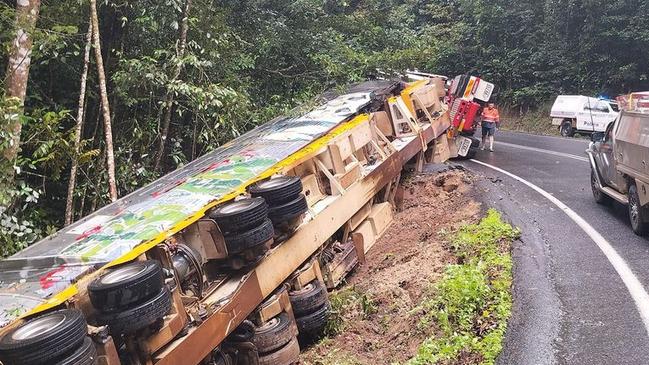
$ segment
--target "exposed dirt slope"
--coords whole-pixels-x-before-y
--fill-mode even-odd
[[[385,234],[369,252],[368,262],[357,270],[348,280],[348,285],[331,294],[334,306],[340,308],[337,320],[333,324],[339,331],[338,335],[326,339],[303,354],[303,362],[309,364],[387,364],[404,361],[412,357],[423,340],[435,331],[434,327],[422,328],[418,326],[421,310],[417,308],[433,283],[439,279],[447,265],[456,262],[445,243],[446,236],[463,224],[476,222],[481,207],[472,197],[472,176],[458,169],[444,172],[411,176],[403,183],[404,193],[401,211],[395,215],[395,220]]]

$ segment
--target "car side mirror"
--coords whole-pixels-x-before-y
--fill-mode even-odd
[[[605,132],[595,132],[591,134],[591,141],[594,142],[600,142],[604,140],[605,138]]]

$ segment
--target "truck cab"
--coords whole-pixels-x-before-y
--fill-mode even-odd
[[[599,99],[591,97],[574,95],[559,95],[552,107],[550,115],[552,119],[552,125],[558,126],[562,136],[567,137],[571,137],[576,133],[588,134],[605,131],[608,125],[616,119],[619,113],[619,108],[617,103],[611,100]]]

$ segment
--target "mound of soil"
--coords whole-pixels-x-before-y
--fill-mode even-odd
[[[402,183],[403,193],[402,201],[397,202],[399,209],[391,226],[368,253],[366,264],[358,268],[348,280],[348,284],[337,291],[352,290],[367,299],[364,303],[341,313],[344,321],[343,329],[340,333],[317,344],[302,355],[302,361],[307,364],[387,364],[405,361],[414,356],[420,344],[437,330],[432,326],[422,328],[417,308],[436,281],[441,277],[446,266],[457,261],[448,248],[447,233],[454,231],[462,225],[477,222],[481,206],[473,198],[473,177],[463,170],[453,169],[442,172],[410,176]]]

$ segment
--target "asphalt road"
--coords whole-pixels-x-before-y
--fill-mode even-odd
[[[649,336],[635,304],[622,280],[604,254],[586,233],[545,197],[514,179],[471,161],[464,161],[464,166],[487,177],[479,185],[486,205],[501,210],[507,219],[522,230],[522,239],[514,245],[514,307],[507,333],[504,349],[499,359],[499,364],[649,364]],[[584,152],[589,141],[504,132],[499,132],[496,138],[495,152],[480,151],[475,159],[498,167],[523,178],[545,190],[563,202],[593,226],[619,253],[645,288],[649,288],[649,240],[635,236],[630,228],[625,207],[617,204],[607,207],[595,203],[589,186],[590,168]]]

